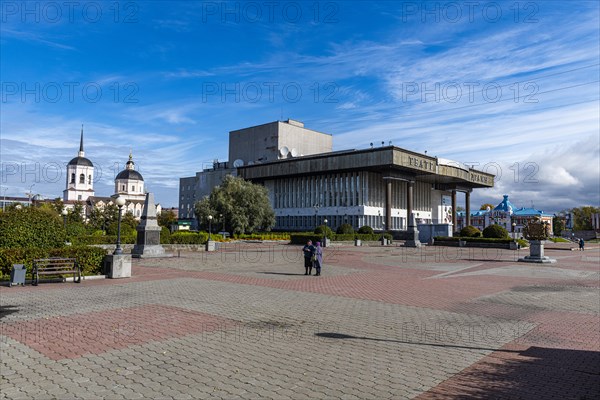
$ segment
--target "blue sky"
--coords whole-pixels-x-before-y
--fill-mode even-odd
[[[552,211],[584,205],[600,205],[599,8],[598,1],[476,2],[195,2],[152,1],[136,2],[1,2],[1,132],[2,194],[24,196],[29,189],[46,197],[61,197],[65,179],[64,164],[77,154],[80,126],[84,124],[86,154],[97,167],[96,195],[107,196],[113,193],[113,179],[127,160],[130,149],[149,189],[163,206],[177,206],[179,177],[192,176],[215,159],[226,160],[228,131],[287,118],[301,120],[309,128],[333,134],[334,149],[363,148],[383,142],[470,164],[498,175],[496,188],[473,192],[473,208],[485,202],[499,203],[506,192],[514,204]]]

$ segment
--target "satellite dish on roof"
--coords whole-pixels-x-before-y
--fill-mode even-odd
[[[279,149],[279,154],[281,158],[284,158],[288,156],[289,150],[287,146],[284,146]]]
[[[298,156],[298,152],[296,148],[292,148],[291,152],[291,156],[293,157],[297,157]]]
[[[244,164],[243,160],[239,159],[236,159],[233,163],[233,165],[235,168],[242,167]]]
[[[246,164],[249,165],[254,165],[254,161],[250,161]]]

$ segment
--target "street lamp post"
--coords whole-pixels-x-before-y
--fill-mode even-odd
[[[122,255],[121,240],[121,227],[122,209],[125,204],[126,201],[124,197],[120,196],[115,201],[118,208],[118,220],[117,241],[115,251],[114,250],[113,255]]]
[[[68,212],[66,208],[63,208],[61,214],[63,217],[64,228],[66,232],[66,230],[67,224],[66,226]]]
[[[325,218],[323,222],[324,222],[325,228],[323,231],[323,247],[326,247],[327,243],[326,244],[327,236],[326,237],[327,229],[327,224],[328,220]]]
[[[515,231],[516,223],[514,222],[513,221],[512,226],[513,240],[515,240]]]
[[[211,222],[213,218],[213,216],[212,215],[208,215],[209,228],[208,231],[209,229],[208,241],[212,240],[211,239]]]
[[[382,234],[381,241],[382,245],[385,245],[385,235],[384,237],[385,231],[385,221],[382,221]]]
[[[222,231],[223,233],[222,232],[223,239],[227,238],[225,236],[225,220],[223,214],[220,214],[220,217],[222,221],[223,227]]]

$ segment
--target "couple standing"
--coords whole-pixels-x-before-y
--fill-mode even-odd
[[[323,254],[322,249],[320,242],[316,242],[316,246],[313,245],[311,240],[309,240],[302,250],[304,254],[305,275],[311,275],[313,266],[316,270],[315,276],[320,276],[322,261]]]

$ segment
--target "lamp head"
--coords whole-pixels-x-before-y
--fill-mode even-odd
[[[63,216],[67,216],[68,214],[68,210],[65,208],[64,207],[61,213]]]
[[[124,206],[126,202],[125,198],[122,196],[118,196],[115,201],[116,205],[120,208]]]

